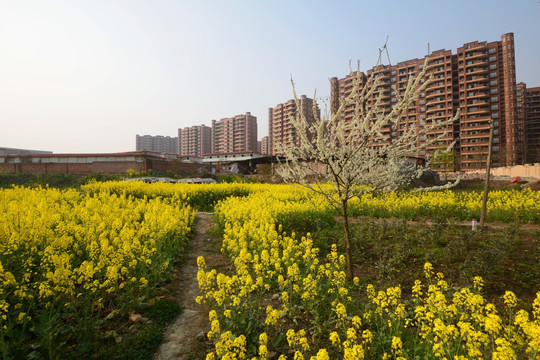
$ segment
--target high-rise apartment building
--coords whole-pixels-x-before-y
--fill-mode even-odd
[[[141,136],[136,134],[136,151],[151,151],[163,153],[169,153],[178,154],[177,142],[177,137],[162,136],[160,135],[156,136],[146,135]]]
[[[268,145],[271,155],[282,155],[278,148],[278,144],[286,146],[290,145],[294,143],[298,145],[300,140],[293,125],[290,120],[291,116],[296,117],[299,111],[305,116],[308,122],[313,121],[313,99],[308,98],[303,94],[299,99],[299,110],[298,108],[295,100],[291,99],[285,103],[279,104],[273,108],[268,108],[269,134]],[[316,115],[320,117],[320,112],[317,108],[318,114]]]
[[[271,155],[269,144],[269,136],[266,136],[262,137],[260,142],[261,144],[261,151],[260,151],[262,155]]]
[[[203,155],[208,154],[212,152],[212,128],[204,125],[194,126],[178,129],[178,151],[180,155],[202,158]]]
[[[428,133],[425,138],[420,138],[419,144],[446,131],[446,136],[426,150],[431,153],[437,148],[445,147],[455,141],[456,160],[462,170],[485,168],[488,149],[489,130],[492,122],[494,126],[493,151],[493,166],[518,163],[518,154],[519,144],[516,93],[514,39],[512,32],[501,36],[501,41],[489,42],[470,42],[457,49],[456,55],[445,49],[432,52],[427,63],[427,77],[432,76],[432,80],[403,117],[398,129],[384,128],[382,132],[391,141],[401,135],[406,127],[413,126],[419,129],[423,120],[428,126],[433,119],[444,120],[451,118],[459,109],[460,113],[459,119],[453,124],[449,124],[446,128]],[[375,67],[368,71],[368,76],[361,74],[362,86],[369,86],[368,82],[371,75],[378,77],[379,83],[373,98],[368,100],[367,107],[373,106],[376,97],[381,93],[380,111],[389,111],[404,92],[410,77],[417,77],[423,69],[425,58],[401,62],[396,65],[388,65]],[[343,79],[331,78],[331,110],[335,112],[343,99],[351,93],[353,76],[349,75]],[[352,119],[355,108],[351,106],[342,114],[345,121]],[[420,151],[418,155],[425,156],[424,152]]]
[[[503,35],[501,41],[491,42],[475,42],[469,43],[458,49],[457,59],[458,63],[458,93],[460,113],[460,166],[462,170],[486,167],[486,156],[489,144],[489,134],[491,121],[494,129],[493,138],[493,166],[516,165],[518,161],[517,145],[516,88],[514,44],[514,38],[513,33]]]
[[[535,87],[533,88],[529,88],[525,90],[525,118],[527,151],[526,159],[527,163],[540,163],[540,87]]]
[[[228,118],[224,118],[218,121],[212,119],[212,153],[227,153],[251,151],[256,152],[258,151],[257,129],[257,118],[248,112],[244,115],[238,115]]]
[[[518,164],[522,164],[527,163],[527,147],[526,124],[526,116],[525,99],[526,83],[521,82],[516,85],[516,119],[517,153],[517,160]]]

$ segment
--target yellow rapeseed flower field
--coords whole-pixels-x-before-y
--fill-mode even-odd
[[[266,359],[269,353],[279,354],[279,359],[488,359],[536,359],[540,352],[540,291],[532,304],[533,313],[522,310],[516,313],[515,308],[517,300],[511,291],[504,294],[506,307],[498,309],[484,299],[482,293],[483,279],[475,277],[471,288],[454,289],[447,284],[442,273],[435,273],[432,264],[425,263],[425,279],[416,281],[410,298],[403,298],[400,285],[378,290],[369,284],[365,289],[357,278],[351,283],[347,282],[344,270],[345,259],[333,246],[326,258],[320,256],[308,233],[303,236],[282,233],[278,220],[290,216],[301,218],[299,214],[330,211],[324,199],[294,187],[269,187],[267,191],[259,191],[242,198],[230,198],[216,205],[216,212],[224,229],[223,251],[234,265],[233,271],[226,274],[207,268],[204,259],[200,257],[198,279],[203,295],[196,299],[212,308],[212,338],[216,349],[208,354],[207,359]],[[444,207],[447,199],[454,199],[454,204],[467,198],[475,201],[477,195],[444,192],[429,194],[376,194],[359,200],[358,206],[368,203],[368,198],[382,207]],[[497,192],[492,201],[497,206],[515,211],[516,204],[536,195],[528,192]],[[525,211],[536,211],[536,205],[530,202]],[[360,301],[358,295],[365,291],[368,301]],[[264,344],[258,337],[264,336]]]
[[[214,342],[214,349],[207,355],[208,359],[342,359],[536,359],[540,353],[540,292],[531,304],[523,306],[512,292],[501,294],[505,306],[498,308],[487,302],[482,295],[482,278],[475,278],[472,287],[458,289],[453,287],[428,262],[424,278],[416,281],[412,289],[404,289],[398,284],[380,290],[357,279],[348,283],[344,271],[345,257],[332,245],[328,254],[322,254],[314,245],[310,233],[284,233],[280,224],[301,222],[307,225],[337,215],[323,198],[298,186],[257,184],[147,184],[140,182],[97,182],[83,186],[81,191],[69,190],[14,188],[0,191],[0,352],[5,359],[16,353],[28,355],[34,348],[54,358],[55,348],[63,335],[68,341],[95,331],[107,314],[130,312],[138,302],[153,295],[153,290],[169,276],[172,263],[179,255],[191,228],[195,210],[214,210],[223,232],[222,252],[231,260],[231,268],[224,272],[209,268],[203,258],[198,259],[199,270],[197,277],[202,295],[196,300],[210,307],[208,337]],[[382,217],[448,217],[468,220],[479,215],[480,193],[454,191],[429,193],[369,193],[352,200],[352,214]],[[538,191],[492,191],[488,205],[488,221],[514,221],[540,223],[540,199]]]
[[[3,358],[11,358],[22,347],[32,348],[35,337],[42,340],[47,331],[53,339],[62,326],[71,326],[73,330],[67,337],[76,337],[77,332],[93,331],[103,311],[117,310],[126,313],[132,310],[137,302],[151,294],[156,285],[169,274],[174,260],[178,258],[191,227],[194,216],[193,209],[174,198],[136,199],[130,196],[112,194],[106,191],[85,194],[72,190],[17,188],[0,190],[0,300],[0,348]],[[54,347],[52,339],[45,346]]]

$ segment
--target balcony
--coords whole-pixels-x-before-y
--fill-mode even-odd
[[[433,106],[440,106],[442,102],[443,103],[446,103],[447,99],[443,96],[438,95],[440,96],[438,97],[434,97],[429,100],[428,105]],[[441,107],[444,108],[445,106]]]
[[[488,82],[487,81],[483,81],[481,82],[477,82],[468,84],[467,90],[488,90],[489,88]]]
[[[470,107],[467,107],[467,114],[489,114],[490,112],[490,111],[489,107],[479,107],[474,106]]]
[[[440,111],[446,111],[447,107],[443,105],[436,105],[434,106],[429,106],[426,111],[426,114],[428,114]],[[432,104],[431,101],[430,104]]]
[[[443,78],[443,80],[439,79],[434,79],[430,84],[429,82],[428,88],[429,90],[436,89],[444,88],[446,86],[446,82]],[[441,91],[443,91],[442,89]]]
[[[485,130],[489,130],[490,128],[490,123],[486,121],[479,122],[477,121],[472,121],[466,122],[468,121],[462,121],[461,124],[461,130],[464,131],[476,130],[480,131]]]
[[[444,68],[444,59],[443,57],[439,57],[441,58],[431,59],[429,62],[427,66],[427,70],[429,71],[437,67],[443,66]]]
[[[488,56],[487,51],[472,51],[474,52],[469,52],[465,54],[465,59],[469,60],[476,59],[484,58]]]
[[[426,101],[427,100],[434,97],[440,96],[445,94],[445,91],[441,89],[439,89],[437,90],[431,91],[427,93],[426,94],[425,99],[426,97]]]
[[[472,99],[472,102],[468,102],[467,105],[468,106],[476,105],[477,106],[486,106],[490,105],[490,102],[484,99]]]
[[[479,81],[485,81],[489,80],[488,76],[480,75],[473,75],[467,74],[466,78],[466,82]]]
[[[469,69],[464,73],[467,75],[472,75],[485,74],[489,72],[489,70],[487,66],[483,67],[477,66],[478,67],[473,67]]]
[[[487,92],[475,91],[468,91],[466,96],[469,100],[470,99],[478,98],[487,97],[491,95]]]

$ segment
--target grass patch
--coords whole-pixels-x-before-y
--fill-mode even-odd
[[[470,285],[474,276],[484,277],[486,298],[495,303],[501,302],[499,298],[507,289],[515,292],[518,297],[526,302],[534,299],[536,290],[540,287],[540,242],[535,231],[519,230],[519,225],[510,225],[505,228],[473,231],[467,226],[463,226],[441,219],[430,224],[422,223],[412,226],[404,220],[390,220],[366,218],[357,218],[352,223],[354,274],[361,279],[362,283],[372,283],[377,289],[400,284],[404,292],[408,291],[416,279],[423,279],[423,266],[425,262],[431,262],[437,270],[443,272],[448,282],[457,287]],[[315,247],[320,249],[322,259],[329,251],[332,243],[337,243],[339,252],[344,253],[345,247],[342,222],[333,222],[312,232]],[[291,225],[283,230],[301,232]]]
[[[105,338],[99,346],[99,352],[94,359],[135,360],[145,360],[152,359],[154,354],[162,342],[163,329],[183,311],[174,299],[163,298],[156,301],[151,304],[141,304],[139,311],[143,318],[135,323],[131,322],[125,318],[119,319],[108,327],[112,330],[103,332]]]

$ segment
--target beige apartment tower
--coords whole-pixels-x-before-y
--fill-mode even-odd
[[[249,152],[251,151],[258,152],[257,128],[257,118],[248,112],[244,115],[238,115],[228,118],[224,118],[218,121],[212,119],[212,153],[226,153]]]
[[[155,136],[147,135],[136,135],[136,151],[150,151],[162,153],[178,154],[177,141],[176,137],[163,136],[159,135]]]
[[[178,144],[179,154],[182,156],[187,156],[201,158],[206,154],[212,153],[212,131],[211,127],[203,125],[198,126],[194,126],[178,129]]]

